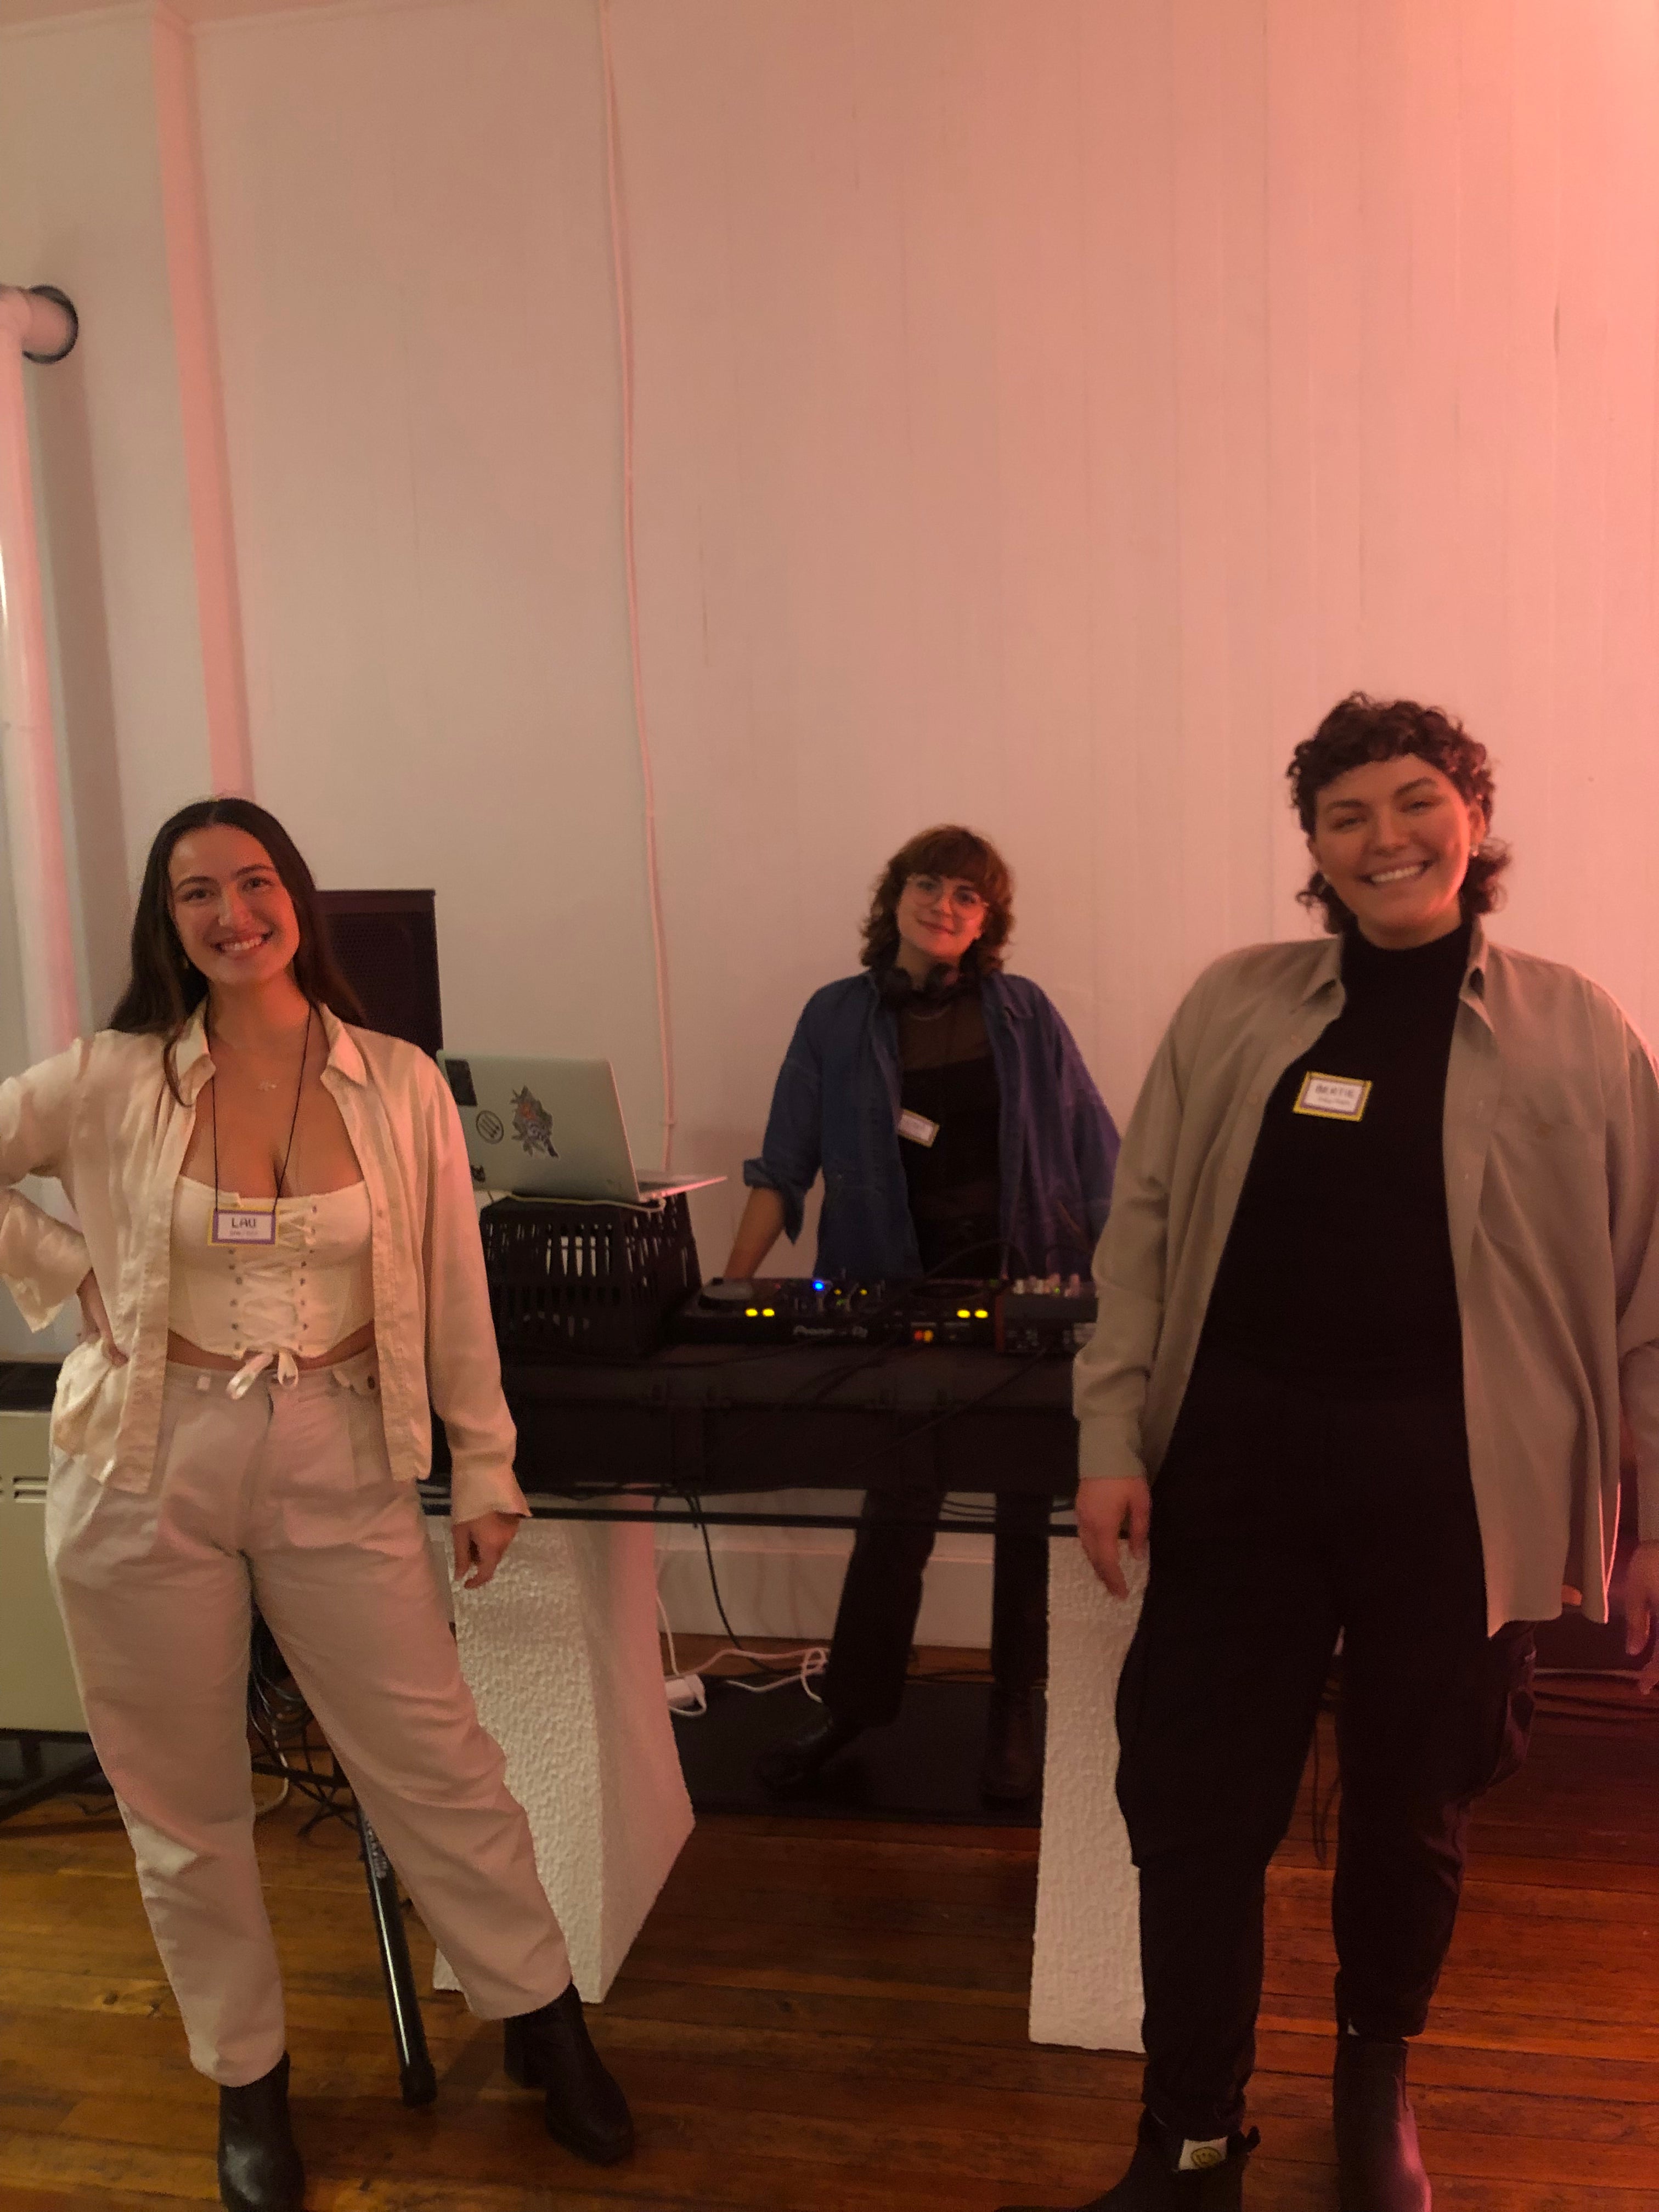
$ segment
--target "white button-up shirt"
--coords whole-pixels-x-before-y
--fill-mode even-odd
[[[174,1192],[203,1089],[214,1075],[199,1011],[176,1045],[177,1097],[166,1082],[160,1038],[104,1030],[0,1085],[0,1273],[32,1328],[45,1328],[91,1269],[105,1298],[116,1344],[130,1355],[125,1364],[112,1364],[100,1340],[83,1341],[63,1363],[52,1413],[52,1449],[118,1489],[147,1492],[154,1476],[166,1364]],[[452,1511],[456,1520],[527,1509],[513,1473],[516,1434],[503,1397],[471,1177],[457,1108],[434,1063],[410,1043],[348,1025],[322,1009],[329,1058],[320,1078],[338,1107],[362,1170],[371,1212],[371,1255],[381,1413],[393,1476],[414,1482],[430,1469],[429,1401],[444,1421],[453,1458]],[[30,1174],[58,1180],[78,1215],[79,1231],[55,1220],[11,1186]]]

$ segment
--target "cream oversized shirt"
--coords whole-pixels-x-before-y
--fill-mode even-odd
[[[1586,1616],[1604,1622],[1618,1515],[1621,1401],[1638,1443],[1640,1535],[1659,1540],[1659,1081],[1649,1048],[1609,994],[1569,967],[1489,944],[1476,921],[1454,1026],[1444,1101],[1443,1146],[1449,1231],[1462,1324],[1464,1391],[1471,1473],[1482,1539],[1490,1627],[1558,1614],[1564,1583],[1583,1594]],[[1110,1213],[1093,1263],[1100,1317],[1073,1372],[1083,1479],[1158,1474],[1190,1374],[1212,1290],[1268,1099],[1283,1070],[1305,1053],[1344,1006],[1339,939],[1251,947],[1205,970],[1181,1005],[1155,1056],[1124,1138]]]
[[[0,1085],[0,1273],[32,1328],[45,1328],[92,1267],[127,1364],[112,1364],[98,1340],[81,1343],[63,1364],[52,1419],[52,1448],[113,1487],[143,1492],[152,1481],[167,1358],[173,1195],[202,1091],[214,1074],[199,1012],[181,1036],[174,1057],[182,1104],[166,1085],[160,1039],[104,1030]],[[451,1509],[456,1520],[527,1509],[513,1473],[516,1435],[504,1401],[469,1167],[456,1108],[436,1065],[410,1043],[345,1024],[321,1009],[329,1054],[320,1079],[340,1109],[368,1195],[380,1408],[393,1476],[412,1483],[430,1469],[429,1401],[444,1421],[453,1462]],[[58,1180],[76,1208],[80,1231],[55,1221],[11,1186],[29,1174]]]

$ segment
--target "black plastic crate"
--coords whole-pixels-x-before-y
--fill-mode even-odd
[[[480,1224],[498,1344],[504,1361],[550,1360],[582,1355],[623,1358],[643,1357],[661,1343],[666,1317],[702,1285],[686,1196],[678,1194],[650,1206],[501,1199],[482,1211]]]

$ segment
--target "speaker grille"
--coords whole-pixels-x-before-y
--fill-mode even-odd
[[[336,961],[362,1002],[368,1027],[404,1039],[434,1054],[443,1043],[434,891],[427,890],[322,891],[319,895]]]

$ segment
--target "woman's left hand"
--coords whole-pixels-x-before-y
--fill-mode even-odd
[[[473,1519],[453,1523],[452,1531],[456,1578],[465,1589],[480,1589],[492,1579],[501,1561],[517,1533],[521,1516],[493,1510]]]
[[[1659,1540],[1640,1543],[1630,1559],[1624,1593],[1627,1654],[1639,1656],[1659,1626]],[[1659,1643],[1656,1643],[1653,1653],[1638,1678],[1639,1690],[1649,1693],[1659,1686]]]

